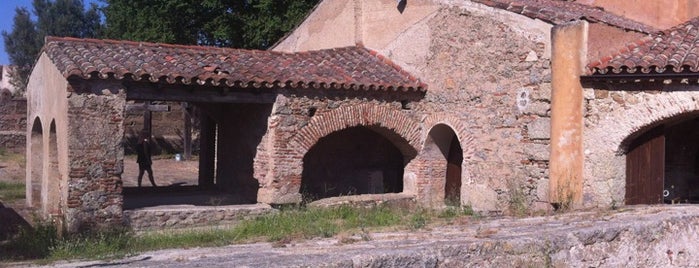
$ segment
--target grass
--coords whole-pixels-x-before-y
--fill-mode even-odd
[[[25,187],[24,183],[8,182],[4,182],[0,181],[0,199],[4,202],[12,202],[21,199],[25,198]]]
[[[120,257],[150,250],[169,248],[182,248],[216,246],[241,243],[267,241],[282,245],[295,240],[351,234],[359,235],[365,240],[369,240],[368,231],[389,230],[415,230],[425,228],[432,224],[463,217],[472,217],[476,214],[469,208],[449,208],[443,211],[423,209],[412,210],[391,208],[384,206],[369,208],[359,208],[343,206],[332,208],[285,208],[276,213],[245,220],[230,228],[217,228],[165,233],[161,232],[153,232],[137,235],[127,230],[113,230],[105,232],[67,236],[59,239],[55,228],[46,224],[40,224],[33,229],[23,229],[16,238],[4,244],[0,244],[0,252],[6,252],[10,254],[0,254],[0,260],[15,260],[32,259],[48,262],[65,259],[100,259]]]
[[[4,148],[0,148],[0,162],[11,162],[16,163],[20,165],[20,167],[25,167],[25,161],[26,163],[25,157],[23,153],[16,153],[9,151],[8,151]]]

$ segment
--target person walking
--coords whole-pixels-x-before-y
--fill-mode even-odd
[[[146,131],[142,131],[140,136],[136,150],[137,152],[137,162],[139,166],[138,185],[140,188],[142,183],[142,178],[145,172],[148,172],[149,179],[153,187],[157,187],[154,181],[153,173],[152,169],[151,150],[150,137]]]

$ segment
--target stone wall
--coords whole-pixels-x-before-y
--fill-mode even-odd
[[[656,126],[697,115],[699,111],[699,86],[655,83],[654,84],[634,83],[623,85],[597,85],[595,89],[590,84],[585,90],[585,139],[584,143],[585,151],[584,176],[584,202],[589,206],[596,206],[605,207],[623,204],[625,196],[626,160],[625,154],[629,143],[642,134]]]
[[[0,148],[17,153],[23,152],[26,145],[27,113],[27,108],[26,99],[21,98],[13,99],[4,99],[0,98]]]
[[[123,171],[123,163],[124,153],[122,141],[124,134],[123,119],[126,93],[120,84],[104,82],[93,84],[89,92],[73,92],[68,99],[68,119],[71,138],[68,142],[69,160],[69,179],[67,201],[67,208],[65,212],[68,231],[73,232],[86,229],[97,229],[122,224],[122,207],[123,201],[121,175]]]
[[[308,89],[309,90],[288,91],[278,97],[269,120],[269,127],[255,159],[255,177],[259,180],[261,188],[258,197],[258,202],[273,203],[301,202],[300,188],[303,170],[303,157],[319,139],[337,131],[356,126],[367,126],[392,142],[404,156],[406,163],[415,157],[420,138],[420,130],[415,112],[402,106],[415,101],[421,97],[421,93],[405,93],[374,91],[347,91],[339,92],[330,90]]]
[[[444,178],[438,172],[447,161],[433,161],[421,158],[424,143],[430,130],[438,124],[446,125],[453,129],[459,140],[463,153],[461,201],[479,211],[503,212],[511,205],[540,209],[549,209],[547,200],[551,81],[550,58],[550,25],[524,16],[466,1],[444,1],[414,1],[406,4],[405,10],[396,10],[396,1],[356,2],[350,7],[330,9],[330,2],[320,6],[300,28],[277,46],[275,50],[290,51],[325,48],[331,43],[323,42],[325,35],[306,31],[316,28],[323,21],[342,19],[346,12],[354,12],[356,20],[346,20],[342,30],[347,31],[355,30],[355,38],[384,55],[429,85],[427,93],[422,100],[394,107],[407,108],[411,117],[418,122],[419,138],[414,148],[418,151],[415,159],[406,164],[404,177],[405,191],[419,195],[417,200],[425,206],[443,202]]]
[[[465,129],[455,129],[464,149],[464,174],[462,193],[462,202],[483,211],[505,211],[512,202],[519,202],[536,209],[546,209],[547,174],[550,119],[550,80],[549,57],[546,50],[549,45],[545,42],[523,36],[518,30],[486,14],[463,7],[441,8],[427,23],[430,29],[430,44],[428,57],[424,65],[415,68],[423,71],[421,77],[427,80],[430,88],[424,100],[415,105],[415,109],[429,116],[444,119],[435,121],[450,121],[451,125],[464,125]],[[423,129],[428,130],[435,126],[424,124]]]

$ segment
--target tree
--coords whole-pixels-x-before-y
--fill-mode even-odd
[[[2,33],[5,48],[11,64],[16,66],[15,72],[11,74],[11,84],[22,92],[26,86],[26,80],[31,70],[34,59],[40,48],[40,44],[37,39],[38,33],[33,21],[31,20],[29,11],[25,8],[16,8],[13,20],[13,25],[12,32],[8,33],[4,30]]]
[[[86,11],[83,0],[34,0],[32,4],[37,21],[33,21],[27,9],[23,8],[16,9],[13,27],[11,32],[2,31],[3,39],[11,64],[17,66],[17,70],[11,77],[11,83],[22,92],[26,89],[26,83],[32,67],[44,42],[44,37],[48,35],[86,38],[91,37],[99,37],[103,29],[100,19],[99,8],[93,3]]]
[[[140,1],[136,2],[128,0],[104,0],[107,4],[104,10],[106,22],[106,36],[115,39],[183,44],[193,44],[245,48],[266,49],[299,23],[318,0],[162,0]]]

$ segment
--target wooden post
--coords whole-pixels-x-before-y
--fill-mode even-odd
[[[192,148],[191,142],[192,136],[191,130],[192,126],[192,120],[191,115],[192,107],[186,102],[182,102],[183,112],[184,128],[183,139],[184,159],[187,160],[191,159],[192,152],[191,148]]]
[[[170,111],[170,105],[151,105],[150,101],[146,101],[142,104],[130,104],[125,107],[126,112],[143,112],[144,121],[143,125],[143,129],[146,131],[148,136],[152,136],[152,112],[165,112]]]
[[[551,112],[551,141],[549,195],[549,202],[556,204],[563,208],[574,207],[582,204],[583,179],[583,164],[584,160],[583,147],[583,89],[579,78],[583,73],[587,51],[587,34],[588,24],[584,21],[578,21],[556,26],[552,30],[552,89]]]
[[[205,188],[213,186],[215,182],[216,140],[216,122],[204,112],[200,112],[200,142],[199,165],[199,172],[198,185]]]

